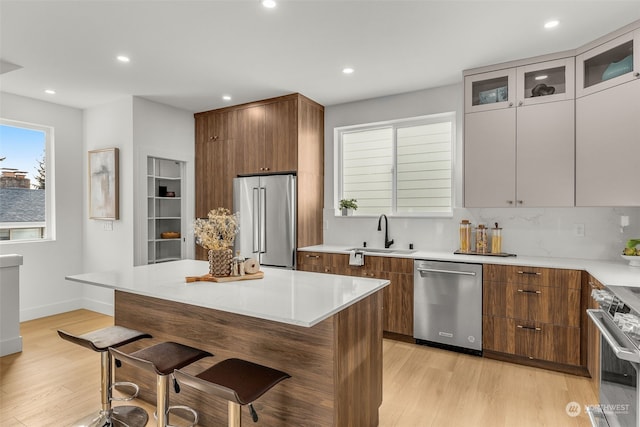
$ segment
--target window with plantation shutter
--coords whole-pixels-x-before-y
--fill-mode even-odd
[[[455,118],[453,112],[431,116],[367,125],[335,129],[339,145],[338,174],[339,190],[338,199],[357,199],[358,208],[353,215],[397,214],[402,215],[449,215],[452,211],[452,161],[453,129]]]
[[[393,147],[392,142],[392,128],[369,129],[343,133],[342,148],[343,170],[342,179],[343,185],[342,198],[351,199],[357,199],[358,206],[357,214],[369,214],[390,213],[392,208]]]

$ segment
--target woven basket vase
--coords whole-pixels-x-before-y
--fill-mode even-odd
[[[231,272],[231,266],[233,255],[233,250],[226,248],[224,249],[213,249],[208,251],[209,268],[209,272],[212,276],[217,277],[221,277],[230,276]]]

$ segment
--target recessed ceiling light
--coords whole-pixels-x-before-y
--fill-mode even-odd
[[[354,69],[350,67],[346,67],[341,71],[345,74],[352,74],[354,71]]]
[[[56,91],[51,89],[46,89],[45,92],[46,93],[50,95],[52,95],[56,94]]]
[[[544,24],[544,26],[546,29],[550,29],[558,26],[559,25],[559,21],[557,20],[550,20]]]
[[[222,99],[226,101],[230,101],[231,100],[231,96],[227,95],[223,95],[222,98]]]
[[[276,6],[276,1],[274,0],[262,0],[262,5],[266,8],[275,8]]]
[[[546,75],[540,75],[535,77],[535,80],[543,80],[548,78],[548,76]]]
[[[122,55],[118,55],[120,56],[117,56],[117,60],[124,63],[128,63],[130,62],[130,58],[126,56]]]

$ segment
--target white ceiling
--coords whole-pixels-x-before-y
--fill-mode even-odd
[[[609,1],[453,1],[346,1],[280,0],[275,10],[264,9],[257,0],[203,1],[102,0],[62,1],[0,0],[0,58],[23,67],[0,75],[1,91],[81,108],[102,104],[126,95],[135,95],[195,112],[291,93],[299,92],[326,106],[357,100],[417,90],[460,82],[462,70],[496,63],[576,48],[640,18],[640,0]],[[552,31],[543,29],[543,23],[552,17],[562,22]],[[130,64],[118,63],[114,57],[123,53],[131,57]],[[347,77],[340,70],[351,65],[356,71]],[[224,93],[234,97],[229,103],[220,99]],[[47,88],[56,90],[55,96],[43,93]]]

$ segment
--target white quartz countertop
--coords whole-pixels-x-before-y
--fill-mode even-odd
[[[208,308],[284,323],[306,327],[310,327],[351,305],[382,289],[389,284],[388,280],[343,276],[264,267],[260,268],[264,273],[263,279],[237,281],[221,283],[211,282],[186,283],[185,278],[189,276],[202,276],[208,272],[208,261],[181,260],[180,261],[133,267],[126,269],[66,276],[67,280]]]
[[[582,270],[586,271],[602,283],[609,286],[613,285],[622,286],[640,287],[640,267],[631,267],[622,257],[619,261],[600,261],[587,259],[525,256],[503,257],[476,255],[461,255],[450,252],[424,251],[417,251],[410,254],[390,253],[369,253],[365,252],[365,267],[367,256],[377,256],[409,258],[414,259],[448,261],[483,264],[521,265],[526,266]],[[336,253],[348,254],[350,246],[324,245],[318,245],[298,249],[298,251]]]

